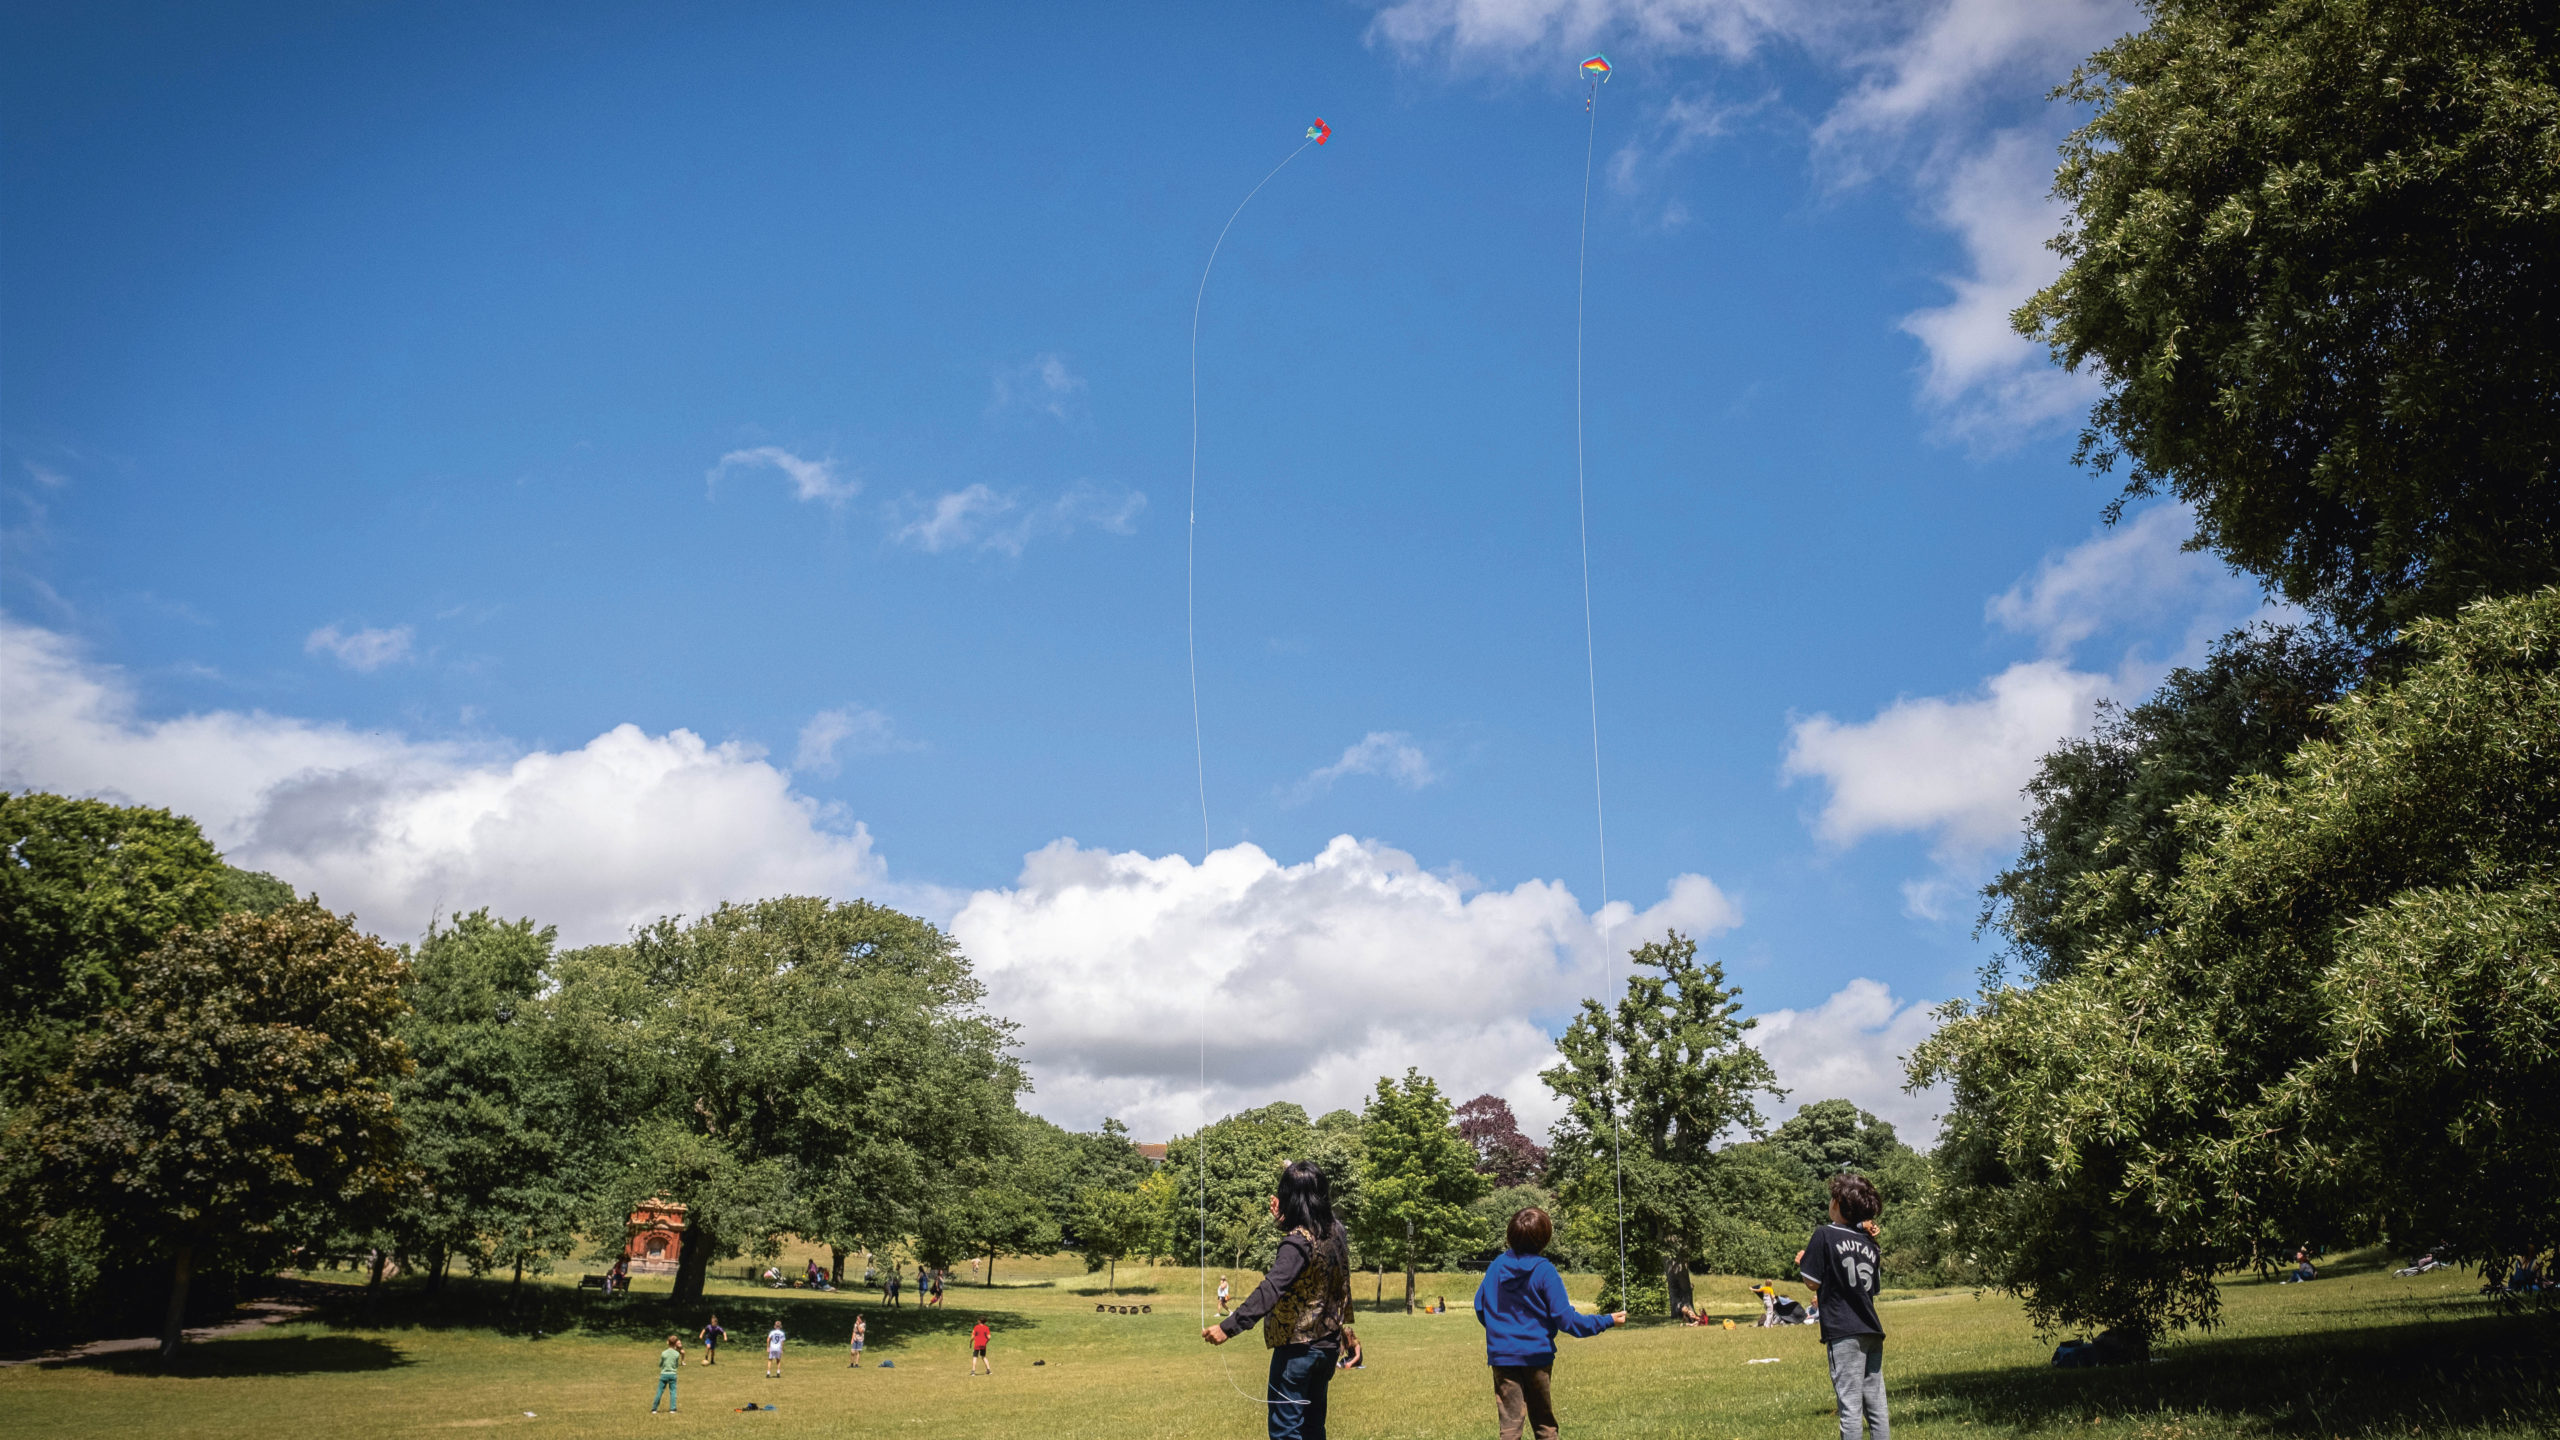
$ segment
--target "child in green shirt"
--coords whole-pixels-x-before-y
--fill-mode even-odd
[[[677,1412],[677,1386],[682,1360],[681,1338],[672,1334],[667,1337],[666,1347],[659,1357],[660,1368],[658,1389],[651,1408],[651,1413],[658,1413],[659,1401],[664,1401],[670,1414]]]

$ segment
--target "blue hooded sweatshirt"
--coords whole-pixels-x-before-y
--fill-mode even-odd
[[[1554,1336],[1559,1330],[1577,1337],[1595,1336],[1613,1323],[1608,1314],[1586,1315],[1574,1309],[1558,1272],[1544,1256],[1518,1254],[1507,1250],[1491,1263],[1475,1297],[1474,1310],[1485,1331],[1489,1366],[1550,1366],[1555,1356]]]

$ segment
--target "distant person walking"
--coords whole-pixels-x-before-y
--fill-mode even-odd
[[[706,1366],[716,1364],[717,1347],[726,1337],[726,1331],[719,1323],[715,1313],[698,1334],[705,1347],[701,1363]]]
[[[1880,1214],[1880,1200],[1872,1183],[1865,1176],[1838,1173],[1828,1181],[1830,1222],[1817,1228],[1799,1256],[1800,1276],[1816,1293],[1816,1310],[1833,1380],[1842,1440],[1861,1440],[1862,1430],[1873,1440],[1891,1440],[1881,1359],[1884,1334],[1874,1308],[1881,1263],[1876,1240],[1865,1226]]]
[[[1336,1366],[1358,1366],[1363,1353],[1351,1322],[1347,1232],[1334,1215],[1326,1175],[1313,1161],[1298,1160],[1283,1169],[1270,1209],[1282,1234],[1274,1260],[1262,1283],[1229,1316],[1201,1332],[1205,1342],[1219,1346],[1260,1322],[1270,1354],[1266,1410],[1270,1440],[1325,1440],[1328,1387]]]
[[[937,1268],[932,1274],[931,1285],[931,1305],[935,1308],[941,1308],[944,1299],[945,1271]]]
[[[1520,1440],[1526,1428],[1539,1440],[1556,1440],[1559,1428],[1550,1392],[1558,1331],[1584,1339],[1626,1321],[1626,1312],[1586,1316],[1575,1308],[1555,1266],[1542,1255],[1553,1236],[1552,1218],[1540,1207],[1527,1207],[1513,1214],[1507,1226],[1507,1250],[1490,1263],[1474,1299],[1474,1312],[1485,1332],[1488,1364],[1492,1368],[1500,1440]]]
[[[786,1333],[778,1317],[766,1337],[767,1366],[766,1373],[767,1378],[779,1378],[786,1339]]]
[[[1231,1308],[1231,1290],[1228,1278],[1222,1274],[1218,1280],[1216,1290],[1218,1313],[1223,1316],[1229,1313]]]
[[[849,1344],[849,1367],[858,1368],[862,1363],[866,1340],[867,1328],[865,1319],[858,1311],[852,1325]]]
[[[666,1404],[668,1414],[676,1413],[678,1406],[678,1382],[682,1360],[681,1336],[670,1334],[659,1358],[659,1374],[657,1390],[652,1402],[651,1413],[657,1414],[661,1400]]]
[[[902,1271],[894,1265],[890,1271],[887,1282],[887,1300],[894,1308],[900,1306],[903,1283]]]
[[[993,1373],[992,1363],[988,1356],[988,1348],[991,1337],[991,1328],[982,1316],[971,1331],[971,1339],[973,1354],[971,1372],[973,1378],[977,1375],[981,1364],[985,1365],[985,1374],[991,1377]]]

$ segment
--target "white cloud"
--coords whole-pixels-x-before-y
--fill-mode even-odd
[[[2299,612],[2266,604],[2255,587],[2207,555],[2180,550],[2194,523],[2185,506],[2159,503],[2046,560],[1985,606],[1988,620],[2037,640],[2042,658],[2012,664],[1969,694],[1899,698],[1871,719],[1846,723],[1823,713],[1794,721],[1781,773],[1788,779],[1819,778],[1830,788],[1816,827],[1826,841],[1844,846],[1878,833],[1928,833],[1940,862],[1960,869],[2015,841],[2028,805],[2021,792],[2043,756],[2062,740],[2088,731],[2100,700],[2147,692],[2169,665],[2195,662],[2213,639],[2250,620],[2294,618]],[[2128,647],[2108,673],[2080,669],[2071,652],[2099,634],[2132,626],[2140,633],[2182,632],[2177,653],[2162,658]],[[1905,913],[1928,919],[1946,913],[1936,891],[1905,889]]]
[[[1751,1037],[1791,1094],[1776,1119],[1818,1099],[1845,1098],[1892,1124],[1905,1142],[1924,1149],[1935,1143],[1939,1117],[1950,1098],[1942,1085],[1914,1094],[1903,1092],[1903,1061],[1936,1027],[1927,1004],[1898,1002],[1882,981],[1856,979],[1809,1010],[1781,1010],[1761,1015]]]
[[[1000,411],[1019,406],[1063,421],[1071,419],[1075,398],[1086,389],[1086,380],[1075,374],[1063,357],[1054,353],[1042,353],[1021,366],[996,372],[992,380],[991,410]]]
[[[2195,529],[2193,512],[2183,503],[2155,504],[2082,543],[2046,558],[2035,571],[1986,604],[1986,616],[2007,630],[2035,637],[2048,655],[2064,653],[2105,629],[2184,622],[2205,627],[2203,636],[2191,632],[2189,646],[2223,632],[2261,602],[2258,587],[2207,552],[2183,549]]]
[[[1925,351],[1920,399],[1949,437],[1991,449],[2086,406],[2096,392],[2095,378],[2061,373],[2042,350],[2008,330],[2007,315],[2058,272],[2059,260],[2042,246],[2060,229],[2060,212],[2049,198],[2054,142],[2068,117],[2050,111],[2038,130],[1995,130],[2019,102],[2039,97],[2091,51],[2142,23],[2132,0],[1939,0],[1921,5],[1823,3],[1819,0],[1396,0],[1373,17],[1370,39],[1416,59],[1442,54],[1455,63],[1514,68],[1563,64],[1582,51],[1610,44],[1666,62],[1684,58],[1733,67],[1776,45],[1798,50],[1838,83],[1810,134],[1816,165],[1836,184],[1855,184],[1887,172],[1911,176],[1933,221],[1959,237],[1967,268],[1946,278],[1953,298],[1902,317],[1901,326]],[[1685,150],[1728,129],[1733,109],[1682,98],[1660,112],[1612,156],[1611,179],[1624,192]],[[1686,210],[1674,199],[1661,206],[1657,228],[1674,228]]]
[[[923,503],[908,501],[892,508],[892,539],[931,554],[971,548],[1017,556],[1036,538],[1068,536],[1085,527],[1125,536],[1134,532],[1136,518],[1148,501],[1143,493],[1133,490],[1111,492],[1087,482],[1076,482],[1047,503],[1029,504],[1018,496],[1001,493],[984,484],[973,484]]]
[[[529,752],[431,742],[254,712],[218,711],[147,721],[119,672],[84,661],[62,636],[0,617],[0,696],[10,720],[0,739],[0,783],[172,808],[197,819],[233,862],[272,872],[395,940],[420,934],[432,914],[485,906],[558,924],[571,944],[620,939],[632,925],[668,913],[698,913],[723,899],[789,893],[882,894],[884,871],[866,831],[791,790],[788,777],[747,746],[710,744],[684,729],[657,736],[619,725],[576,750]]]
[[[1900,698],[1871,720],[1846,724],[1822,713],[1794,722],[1782,772],[1788,779],[1819,777],[1830,789],[1816,826],[1825,841],[1846,846],[1877,832],[1932,832],[1942,858],[1983,851],[2014,841],[2026,806],[2020,794],[2042,755],[2062,738],[2085,730],[2112,681],[2049,659],[2011,665],[1971,696]]]
[[[2140,23],[2140,12],[2129,0],[1948,0],[1934,7],[1901,9],[1900,18],[1918,23],[1861,48],[1853,62],[1864,74],[1851,92],[1837,101],[1816,132],[1818,141],[1836,147],[1870,136],[1900,134],[1919,124],[1973,107],[1993,83],[2039,95],[2061,80],[2084,56]]]
[[[1078,1126],[1116,1115],[1155,1139],[1195,1126],[1203,1115],[1201,1015],[1207,1006],[1207,1115],[1286,1098],[1315,1110],[1358,1105],[1379,1076],[1417,1065],[1453,1094],[1502,1093],[1529,1123],[1543,1125],[1557,1110],[1535,1073],[1553,1061],[1548,1023],[1559,1023],[1581,995],[1598,993],[1613,971],[1600,945],[1602,920],[1618,953],[1670,927],[1705,937],[1740,922],[1734,904],[1703,876],[1680,876],[1660,903],[1639,914],[1622,902],[1593,917],[1557,882],[1531,880],[1508,890],[1479,890],[1464,876],[1426,872],[1401,851],[1341,836],[1306,863],[1285,866],[1250,844],[1213,852],[1205,862],[1086,849],[1064,839],[1030,855],[1013,887],[972,894],[951,925],[987,983],[995,1010],[1025,1019],[1025,1055],[1039,1088],[1031,1103],[1046,1116]]]
[[[834,460],[807,460],[779,446],[769,445],[727,452],[706,475],[706,484],[713,489],[734,470],[770,467],[780,471],[791,483],[794,499],[839,506],[859,492],[859,481],[838,477]]]
[[[1481,63],[1517,64],[1579,55],[1603,43],[1632,44],[1663,53],[1745,57],[1770,36],[1827,31],[1818,6],[1791,0],[1399,0],[1380,9],[1369,29],[1370,40],[1410,54],[1445,50],[1455,58]]]
[[[1928,355],[1921,392],[1951,436],[1992,445],[2055,419],[2085,410],[2099,392],[2098,378],[2086,371],[2074,375],[2053,365],[2044,347],[2011,329],[2010,312],[2060,272],[2060,259],[2044,246],[2062,226],[2063,210],[2049,195],[2052,160],[2050,144],[2016,130],[1997,135],[1986,149],[1954,167],[1933,203],[1939,222],[1960,236],[1970,273],[1942,277],[1954,296],[1948,303],[1904,315],[1899,328],[1921,341]]]
[[[1344,750],[1336,762],[1313,770],[1288,791],[1290,803],[1302,803],[1348,775],[1380,776],[1407,790],[1420,790],[1440,778],[1426,753],[1405,732],[1371,732]]]
[[[343,633],[333,624],[313,631],[306,638],[304,649],[306,654],[331,656],[347,667],[361,673],[369,673],[411,657],[414,635],[411,627],[365,628]]]
[[[876,709],[856,704],[820,711],[800,729],[793,767],[828,777],[837,773],[840,767],[839,754],[854,755],[882,754],[917,747],[897,736],[890,717]]]

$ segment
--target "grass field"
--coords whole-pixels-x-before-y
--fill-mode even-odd
[[[577,1295],[564,1276],[526,1289],[541,1305],[506,1325],[503,1287],[455,1283],[440,1305],[394,1287],[370,1326],[354,1294],[294,1324],[194,1346],[164,1375],[143,1356],[120,1356],[0,1371],[0,1437],[394,1437],[491,1430],[578,1437],[678,1432],[976,1437],[1248,1437],[1262,1434],[1262,1346],[1254,1335],[1214,1351],[1197,1340],[1194,1273],[1122,1267],[1121,1301],[1155,1305],[1152,1315],[1095,1314],[1102,1281],[1062,1258],[1004,1262],[996,1288],[954,1287],[940,1312],[716,1282],[710,1302],[735,1335],[734,1353],[705,1369],[689,1339],[680,1416],[649,1416],[658,1351],[669,1329],[696,1330],[702,1313],[671,1314],[661,1288],[615,1304]],[[2548,1322],[2504,1314],[2456,1272],[2394,1280],[2379,1261],[2347,1261],[2310,1286],[2238,1280],[2226,1292],[2227,1324],[2212,1335],[2176,1340],[2149,1366],[2060,1372],[2013,1302],[1959,1291],[1888,1297],[1883,1307],[1892,1416],[1902,1440],[1980,1432],[2088,1437],[2355,1436],[2550,1436],[2560,1424],[2560,1347]],[[1556,1379],[1565,1430],[1588,1436],[1737,1440],[1836,1434],[1814,1330],[1699,1329],[1663,1325],[1564,1342]],[[1332,1430],[1343,1437],[1490,1435],[1493,1417],[1478,1328],[1465,1308],[1473,1277],[1430,1277],[1420,1291],[1450,1298],[1446,1316],[1373,1313],[1359,1288],[1369,1366],[1335,1381]],[[994,1326],[995,1378],[970,1379],[966,1330],[982,1315]],[[1758,1312],[1741,1281],[1713,1280],[1701,1287],[1716,1312],[1746,1322]],[[777,1315],[793,1336],[781,1380],[762,1379],[761,1333]],[[871,1363],[849,1370],[844,1343],[857,1305],[871,1316]],[[1569,1276],[1571,1290],[1587,1303],[1595,1277]],[[778,1405],[773,1412],[739,1413],[749,1399]]]

